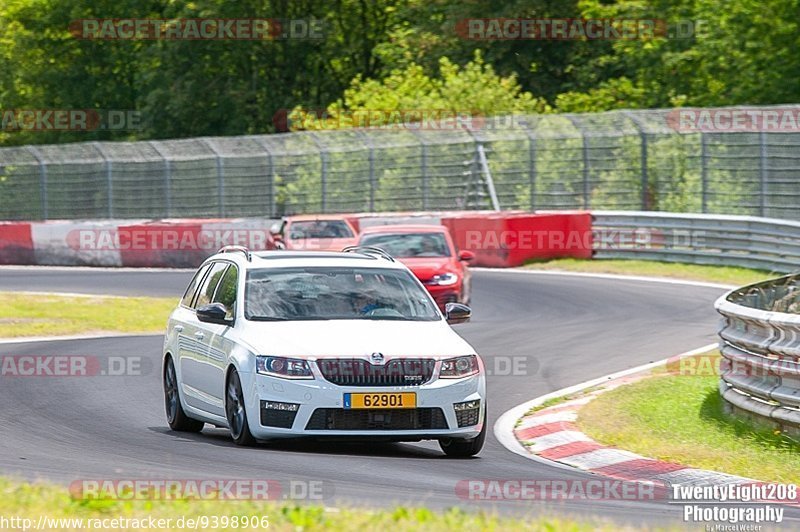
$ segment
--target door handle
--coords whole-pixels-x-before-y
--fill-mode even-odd
[[[179,333],[183,331],[184,329],[185,328],[181,325],[176,325],[173,330]]]
[[[195,332],[194,335],[196,339],[201,340],[204,338],[204,333],[199,331],[197,332]]]

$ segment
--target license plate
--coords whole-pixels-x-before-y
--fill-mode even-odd
[[[350,393],[344,394],[344,409],[393,409],[416,408],[416,393]]]

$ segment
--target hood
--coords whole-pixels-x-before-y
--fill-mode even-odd
[[[387,359],[421,357],[444,358],[473,354],[475,350],[443,321],[423,322],[414,322],[367,320],[328,320],[324,321],[260,322],[247,322],[247,331],[242,338],[258,354],[304,358],[364,358],[375,352],[381,352]]]
[[[398,260],[409,268],[414,273],[416,277],[422,281],[430,280],[433,276],[446,270],[450,272],[451,257],[415,257],[411,258],[398,258]]]

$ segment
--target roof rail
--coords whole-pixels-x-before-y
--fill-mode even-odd
[[[217,253],[232,253],[239,252],[244,254],[248,262],[252,262],[252,255],[248,248],[243,246],[235,245],[228,245],[219,249]]]
[[[370,255],[377,255],[383,258],[392,262],[395,262],[395,259],[389,253],[382,249],[377,247],[369,246],[364,246],[357,245],[345,247],[342,251],[345,252],[352,252],[365,254]]]

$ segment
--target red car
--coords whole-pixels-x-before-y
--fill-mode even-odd
[[[276,248],[291,250],[331,251],[340,251],[344,248],[356,244],[358,240],[357,233],[346,217],[333,215],[309,215],[307,216],[294,216],[286,217],[280,222],[275,224],[271,230],[272,235]]]
[[[446,303],[453,302],[469,304],[471,290],[471,275],[467,266],[468,262],[474,259],[474,254],[469,251],[457,251],[447,228],[443,226],[425,225],[390,225],[366,228],[360,233],[359,245],[376,247],[384,250],[407,266],[425,286],[434,298],[440,308],[444,309]]]

